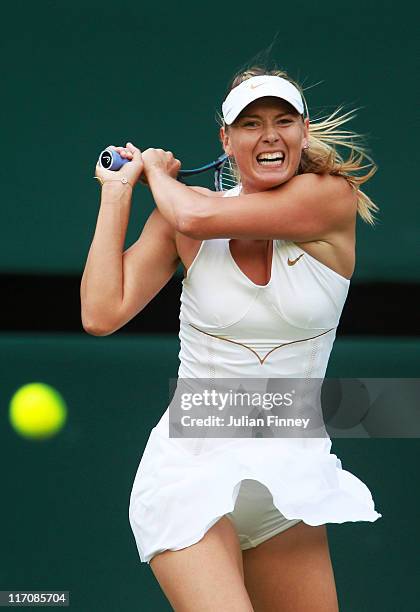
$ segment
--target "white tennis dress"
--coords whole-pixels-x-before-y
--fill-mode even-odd
[[[196,543],[225,514],[237,525],[242,550],[253,546],[301,520],[311,526],[352,521],[374,521],[383,516],[375,511],[373,499],[367,485],[342,467],[340,459],[332,453],[330,437],[306,438],[169,438],[169,406],[150,434],[134,480],[130,499],[129,518],[141,561],[149,563],[154,555],[167,550],[178,550]],[[212,239],[203,241],[183,283],[180,314],[180,345],[178,378],[188,379],[249,378],[324,378],[342,310],[347,297],[350,282],[288,240],[274,240],[270,281],[264,286],[255,284],[238,267],[229,250],[229,239]],[[224,193],[227,197],[239,195],[236,188]]]

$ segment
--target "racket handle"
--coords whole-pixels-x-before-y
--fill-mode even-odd
[[[119,170],[124,164],[130,161],[130,160],[121,157],[118,152],[112,149],[108,148],[100,152],[99,159],[99,165],[104,168],[108,170],[115,171]]]

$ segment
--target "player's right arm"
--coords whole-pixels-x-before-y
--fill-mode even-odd
[[[106,181],[102,187],[101,203],[94,236],[87,259],[80,287],[81,309],[81,316],[83,328],[92,335],[103,336],[111,334],[124,325],[143,309],[169,280],[176,270],[179,260],[175,242],[175,231],[156,208],[151,213],[138,240],[123,253],[126,233],[130,214],[132,189],[129,184],[123,184],[118,178],[126,177],[132,185],[136,183],[143,169],[140,152],[128,143],[126,147],[134,152],[128,156],[131,161],[116,172],[105,171],[97,165],[96,175]],[[121,154],[122,148],[116,148]]]
[[[105,336],[114,333],[137,315],[159,292],[174,274],[180,261],[176,247],[174,230],[163,217],[158,209],[154,209],[146,222],[138,240],[123,253],[120,265],[122,269],[115,274],[114,283],[110,277],[113,269],[99,271],[87,270],[90,275],[103,273],[102,282],[99,277],[94,284],[97,294],[89,293],[89,275],[81,289],[82,321],[85,331],[95,336]],[[113,291],[108,291],[111,286]]]

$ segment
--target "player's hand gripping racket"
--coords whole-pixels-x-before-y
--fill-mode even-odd
[[[231,189],[237,185],[238,181],[236,177],[230,161],[226,154],[221,154],[216,160],[199,167],[187,170],[179,170],[177,180],[184,183],[184,178],[214,169],[214,184],[216,191],[225,191]],[[99,160],[99,165],[105,169],[115,171],[119,170],[124,164],[131,161],[121,157],[118,152],[109,147],[100,153]]]

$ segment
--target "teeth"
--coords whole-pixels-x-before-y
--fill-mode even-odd
[[[282,164],[284,160],[279,158],[275,158],[277,159],[260,159],[259,158],[258,163],[268,165],[281,162]]]
[[[266,153],[260,154],[257,158],[258,161],[282,160],[284,159],[284,153],[280,152],[273,152],[271,153]]]

